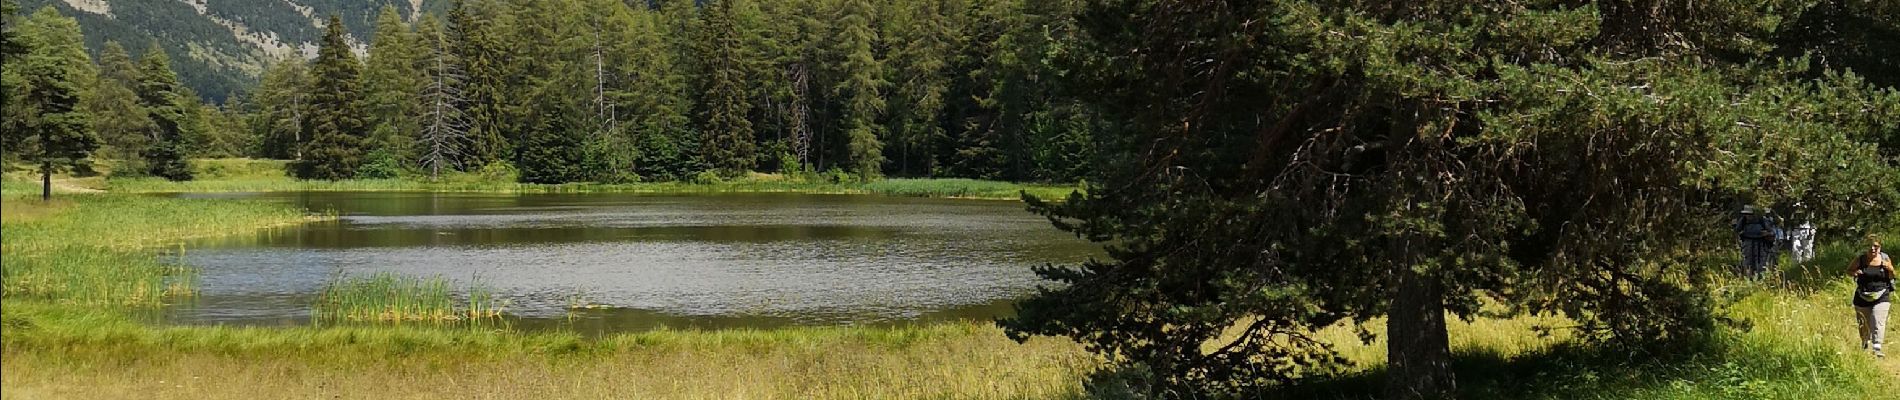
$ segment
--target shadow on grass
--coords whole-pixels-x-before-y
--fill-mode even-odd
[[[1511,357],[1493,352],[1460,352],[1454,355],[1453,365],[1460,399],[1603,399],[1652,398],[1857,398],[1863,391],[1856,378],[1840,371],[1832,352],[1779,348],[1748,344],[1712,342],[1662,356],[1568,345]],[[1287,399],[1379,399],[1384,387],[1384,367],[1375,367],[1356,372],[1307,380],[1293,385],[1268,389],[1242,398]]]

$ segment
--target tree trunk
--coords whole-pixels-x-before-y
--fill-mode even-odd
[[[1397,293],[1389,308],[1387,329],[1388,345],[1388,366],[1385,399],[1392,400],[1431,399],[1451,398],[1455,389],[1455,380],[1449,365],[1451,361],[1443,300],[1443,288],[1439,282],[1408,269],[1400,273]]]
[[[50,200],[51,194],[51,176],[53,167],[51,161],[42,161],[41,169],[42,175],[42,200],[46,201]]]

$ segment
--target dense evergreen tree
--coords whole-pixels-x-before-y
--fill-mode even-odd
[[[513,150],[507,139],[503,99],[511,94],[505,84],[507,60],[503,21],[496,21],[504,16],[492,0],[457,0],[452,5],[448,15],[449,35],[468,79],[464,88],[464,111],[470,123],[467,148],[461,154],[463,167],[475,169],[508,159]]]
[[[746,70],[749,55],[735,18],[736,0],[719,0],[712,3],[704,15],[703,25],[707,59],[703,62],[707,76],[705,94],[705,142],[701,148],[706,164],[728,174],[737,174],[752,169],[756,163],[753,123],[747,118],[753,109]]]
[[[370,44],[362,76],[364,96],[363,105],[369,129],[367,145],[385,159],[371,161],[382,163],[384,167],[394,167],[413,157],[415,135],[420,128],[417,119],[420,112],[417,96],[421,89],[423,75],[418,68],[420,57],[428,53],[417,44],[417,39],[393,5],[385,5],[376,20],[374,40]]]
[[[615,104],[622,126],[618,134],[626,137],[627,147],[614,150],[632,153],[632,172],[642,179],[675,179],[686,176],[699,168],[690,158],[693,153],[688,147],[696,147],[689,114],[693,104],[687,92],[688,81],[680,71],[680,63],[666,40],[666,30],[661,13],[631,8],[624,13],[625,26],[621,27],[618,38],[610,41],[617,43],[618,62],[609,65],[610,79],[619,83],[608,90],[607,97]]]
[[[532,183],[561,183],[590,180],[599,169],[587,148],[590,142],[598,138],[590,123],[586,80],[593,64],[584,60],[590,49],[578,26],[571,24],[577,14],[572,3],[525,0],[512,7],[515,37],[510,42],[516,45],[514,59],[538,61],[513,65],[515,71],[510,81],[516,94],[507,111],[516,126],[510,138],[516,141],[514,160],[521,181]]]
[[[140,152],[149,174],[175,181],[192,180],[192,172],[188,160],[188,136],[192,136],[201,125],[195,119],[200,111],[194,97],[180,92],[185,90],[170,67],[169,57],[158,46],[153,45],[140,57],[137,92],[140,104],[146,111],[152,123],[149,137],[152,142]]]
[[[189,153],[192,157],[219,158],[238,157],[250,155],[258,146],[259,137],[251,133],[246,123],[246,115],[241,110],[248,106],[244,104],[248,100],[242,93],[225,95],[225,105],[196,104],[195,129],[188,130],[199,134],[189,140],[192,149]]]
[[[11,60],[26,53],[26,49],[19,41],[14,20],[18,11],[18,4],[13,0],[0,0],[0,58]]]
[[[951,89],[950,99],[956,99],[946,106],[947,138],[940,146],[944,155],[946,172],[951,175],[987,179],[1008,179],[1011,160],[1008,144],[1014,142],[1007,115],[1013,111],[1002,88],[1018,87],[1009,83],[1015,66],[1013,50],[1009,45],[1011,38],[1019,36],[1023,19],[1010,1],[977,0],[962,12],[969,23],[963,29],[966,44],[954,60],[952,68],[961,71]]]
[[[333,180],[353,178],[363,163],[366,121],[361,105],[360,66],[345,39],[341,22],[333,14],[327,27],[328,31],[310,68],[309,109],[304,135],[310,141],[303,145],[303,159],[291,166],[293,174],[300,178]]]
[[[88,167],[90,153],[98,148],[98,140],[88,128],[91,116],[78,107],[85,88],[81,86],[96,73],[83,47],[82,34],[76,20],[61,15],[53,8],[46,6],[24,20],[17,29],[19,43],[27,52],[7,64],[3,73],[11,77],[8,89],[17,91],[8,107],[7,152],[38,165],[42,180],[42,200],[51,198],[51,176],[59,170]]]
[[[770,3],[667,1],[643,6],[610,0],[469,0],[444,3],[445,66],[460,76],[451,119],[465,121],[450,163],[423,162],[423,126],[430,51],[403,18],[406,9],[386,7],[361,34],[371,39],[358,81],[359,146],[315,146],[317,84],[338,85],[317,76],[305,59],[271,62],[238,107],[185,106],[176,115],[188,156],[243,154],[302,160],[315,148],[359,150],[331,152],[357,166],[371,162],[369,175],[387,176],[393,168],[476,170],[497,162],[519,162],[521,145],[559,113],[575,113],[574,141],[534,139],[542,143],[581,143],[572,160],[589,165],[585,180],[680,179],[710,168],[730,174],[751,170],[790,171],[837,168],[868,178],[883,174],[1049,180],[1077,180],[1092,147],[1089,108],[1066,97],[1056,61],[1074,39],[1074,1],[1032,4],[1015,0],[918,0],[895,2],[800,0]],[[111,105],[117,89],[89,83],[86,107],[103,115],[95,123],[124,165],[137,165],[144,137],[121,135],[140,121],[129,108]],[[571,110],[541,100],[555,95],[581,97]],[[241,119],[244,133],[229,127]]]
[[[141,80],[138,67],[123,46],[115,41],[108,41],[100,51],[98,61],[99,75],[89,94],[83,98],[81,107],[93,116],[91,128],[100,138],[103,144],[99,157],[120,160],[118,171],[144,171],[140,153],[153,142],[151,135],[155,128],[135,89]]]
[[[1181,397],[1249,394],[1341,363],[1329,345],[1311,334],[1329,326],[1385,320],[1387,399],[1456,397],[1445,319],[1476,316],[1487,304],[1505,306],[1488,315],[1562,315],[1580,340],[1646,357],[1681,349],[1715,330],[1713,268],[1695,268],[1709,244],[1733,241],[1719,224],[1739,204],[1808,204],[1829,213],[1822,224],[1883,218],[1900,198],[1889,184],[1897,169],[1869,138],[1897,131],[1900,95],[1838,70],[1809,75],[1799,61],[1774,57],[1766,39],[1801,8],[1753,8],[1732,3],[1604,2],[1582,8],[1506,2],[1477,8],[1460,1],[1385,3],[1317,1],[1254,2],[1111,0],[1090,2],[1084,40],[1072,48],[1080,100],[1097,109],[1103,155],[1087,191],[1060,203],[1030,202],[1060,227],[1109,246],[1112,259],[1037,271],[1058,284],[1019,304],[1019,316],[1004,323],[1011,336],[1065,335],[1152,377],[1153,393]]]
[[[18,90],[22,85],[22,76],[0,69],[0,163],[11,162],[18,156],[23,144],[19,142],[25,135],[8,133],[21,132],[25,130],[25,109],[18,97],[24,94]],[[21,42],[18,32],[20,21],[18,4],[11,0],[0,0],[0,65],[12,65],[19,62],[29,49]]]
[[[338,86],[300,59],[268,63],[255,90],[239,95],[242,107],[187,106],[177,115],[189,156],[207,156],[239,153],[307,161],[309,149],[326,148],[327,168],[372,165],[365,173],[349,167],[351,175],[386,176],[401,168],[472,171],[497,163],[518,163],[531,134],[573,135],[573,140],[532,139],[538,143],[579,143],[580,149],[558,159],[589,165],[575,180],[683,179],[708,168],[731,174],[752,170],[793,172],[836,168],[871,178],[888,171],[903,176],[946,176],[1063,181],[1077,179],[1091,150],[1089,108],[1066,97],[1056,62],[1074,36],[1074,0],[1039,5],[1015,0],[911,0],[896,2],[801,0],[768,3],[667,1],[644,5],[608,0],[465,0],[444,3],[442,68],[457,71],[453,107],[426,108],[431,53],[417,28],[402,22],[406,9],[388,7],[376,16],[366,60],[359,65],[357,116],[359,145],[315,144],[319,113],[328,124],[338,105],[317,106],[318,85]],[[87,96],[87,107],[106,115],[95,123],[115,149],[147,148],[121,133],[139,121],[129,109],[110,105],[116,91],[107,85]],[[461,126],[449,142],[422,138],[424,119],[442,110]],[[425,156],[424,142],[460,144]],[[548,96],[579,97],[577,103],[547,102]],[[109,155],[137,165],[139,157],[118,152]],[[570,132],[541,132],[539,126],[568,126]],[[228,127],[241,119],[244,133]],[[574,112],[574,123],[558,122]]]
[[[872,48],[878,41],[877,32],[871,24],[875,11],[868,0],[843,0],[838,21],[837,54],[844,58],[838,62],[840,79],[834,89],[842,104],[842,124],[851,170],[865,180],[881,177],[884,160],[883,149],[883,115],[886,103],[883,93],[887,85],[883,63]]]
[[[305,126],[308,120],[310,96],[308,90],[311,86],[306,61],[296,58],[285,58],[274,63],[265,71],[255,94],[255,113],[248,117],[252,133],[259,137],[259,154],[265,157],[301,161],[307,139]]]
[[[960,46],[954,14],[946,13],[945,1],[922,0],[913,8],[899,11],[904,18],[894,20],[901,24],[895,31],[898,48],[892,56],[893,68],[893,120],[890,138],[891,148],[887,150],[896,165],[895,171],[904,176],[930,175],[938,168],[937,157],[930,151],[932,144],[940,142],[946,135],[942,117],[950,84],[950,63],[954,50]]]

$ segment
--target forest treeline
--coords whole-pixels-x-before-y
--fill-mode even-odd
[[[292,159],[294,176],[327,179],[433,176],[460,171],[510,171],[522,181],[540,183],[689,179],[704,174],[736,175],[748,172],[826,173],[835,179],[872,179],[879,176],[958,177],[1022,181],[1078,181],[1091,156],[1091,118],[1082,103],[1064,94],[1061,62],[1073,35],[1073,2],[1002,0],[833,0],[627,3],[619,0],[469,0],[450,3],[445,11],[406,19],[394,7],[382,10],[365,55],[352,52],[334,16],[315,59],[282,59],[265,70],[256,89],[235,94],[221,105],[206,104],[178,82],[161,51],[147,51],[134,58],[121,43],[107,42],[96,60],[73,66],[78,113],[101,146],[100,156],[122,162],[116,173],[142,172],[183,180],[189,175],[164,171],[174,158],[247,156]],[[15,22],[30,59],[69,38],[78,47],[77,25],[49,8]],[[20,135],[9,135],[7,156],[17,159],[32,146]],[[9,124],[26,124],[24,112],[8,112]],[[8,89],[9,96],[27,96],[26,90]]]

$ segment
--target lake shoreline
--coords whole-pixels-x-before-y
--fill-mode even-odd
[[[406,192],[527,194],[536,193],[719,194],[778,193],[801,194],[869,195],[995,201],[1020,201],[1025,193],[1047,201],[1061,202],[1072,192],[1081,191],[1080,187],[953,179],[889,179],[867,183],[829,183],[786,181],[743,181],[711,183],[666,182],[611,184],[595,183],[539,184],[503,182],[434,182],[399,179],[373,179],[330,181],[300,181],[288,179],[236,180],[213,179],[179,182],[172,182],[148,178],[102,180],[95,184],[103,187],[102,191],[117,193],[168,193],[309,192]]]
[[[888,178],[864,181],[848,176],[830,176],[808,173],[786,174],[752,172],[735,176],[708,174],[691,181],[655,181],[618,183],[580,182],[557,184],[520,183],[512,173],[455,172],[432,178],[425,176],[404,176],[383,179],[297,180],[284,174],[286,160],[232,159],[191,159],[196,179],[176,182],[154,177],[121,177],[105,175],[86,177],[55,177],[55,192],[166,193],[303,192],[325,191],[481,193],[616,193],[673,194],[774,193],[872,195],[970,200],[1021,201],[1026,194],[1051,202],[1064,201],[1071,193],[1085,190],[1082,184],[1014,182],[959,178]],[[17,195],[38,192],[38,177],[12,174],[6,185],[7,193]]]

